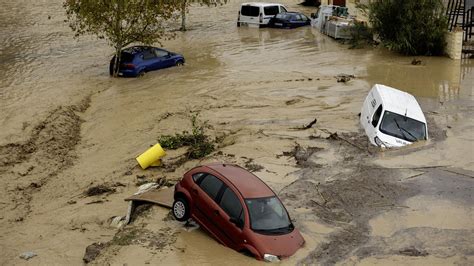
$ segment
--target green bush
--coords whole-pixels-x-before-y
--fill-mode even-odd
[[[215,149],[214,141],[210,140],[209,136],[205,134],[206,122],[202,122],[198,119],[199,113],[192,113],[190,119],[192,128],[191,132],[185,131],[181,133],[177,133],[174,135],[163,135],[158,137],[158,141],[163,148],[168,149],[175,149],[186,146],[188,147],[187,154],[187,158],[192,159],[197,159],[202,158],[213,152]]]
[[[363,47],[367,45],[372,45],[376,44],[373,39],[373,34],[370,28],[363,22],[355,21],[353,27],[351,31],[351,37],[353,37],[347,41],[350,45],[350,49],[362,48]]]
[[[382,43],[390,49],[408,55],[440,55],[444,53],[444,49],[446,45],[445,37],[448,27],[447,19],[444,14],[444,7],[441,0],[376,0],[369,4],[369,19],[372,25],[373,32],[378,35]]]

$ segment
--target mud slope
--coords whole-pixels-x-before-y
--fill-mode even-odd
[[[61,172],[72,165],[76,156],[74,150],[81,138],[80,133],[80,127],[83,121],[79,116],[89,107],[90,97],[88,97],[76,105],[65,106],[61,106],[50,112],[48,116],[35,127],[31,135],[27,141],[23,143],[11,143],[0,147],[0,185],[3,190],[0,197],[1,204],[1,211],[4,219],[10,222],[20,222],[27,218],[30,211],[30,202],[34,194]]]

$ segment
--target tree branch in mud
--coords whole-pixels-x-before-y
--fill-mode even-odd
[[[372,152],[368,149],[362,147],[340,136],[335,132],[333,133],[325,129],[318,129],[320,130],[328,134],[329,134],[328,140],[329,139],[341,140],[355,147],[360,150],[368,152],[370,154],[372,154]]]
[[[174,34],[168,32],[163,23],[170,19],[179,8],[180,1],[170,0],[112,0],[106,1],[84,0],[67,0],[62,4],[65,9],[70,28],[74,31],[76,37],[87,34],[95,35],[100,39],[106,39],[109,44],[115,49],[115,56],[111,63],[110,71],[114,76],[118,76],[118,67],[120,63],[120,55],[123,48],[133,43],[142,43],[147,45],[158,42],[163,39],[173,38]]]
[[[317,122],[317,118],[313,119],[309,124],[305,125],[304,125],[300,127],[293,128],[293,129],[300,130],[304,130],[312,128],[312,126],[316,124]]]

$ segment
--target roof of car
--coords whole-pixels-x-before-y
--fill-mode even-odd
[[[247,5],[258,6],[272,6],[276,5],[283,6],[282,4],[277,3],[273,3],[257,2],[246,2],[248,3],[244,3],[240,4],[243,6]]]
[[[132,46],[124,49],[121,51],[126,52],[132,54],[134,54],[139,53],[148,48],[153,48],[162,50],[164,50],[156,47],[150,46],[138,45],[140,46]]]
[[[375,84],[373,88],[380,96],[384,105],[384,109],[401,115],[406,115],[411,118],[415,119],[426,124],[426,120],[421,108],[416,100],[414,96],[408,93],[391,87],[379,84]]]
[[[293,17],[295,15],[304,15],[303,13],[291,11],[292,12],[281,12],[276,15],[279,16],[283,16],[288,15]]]
[[[243,168],[237,165],[222,163],[213,163],[205,165],[205,166],[217,172],[223,176],[238,189],[241,194],[243,198],[257,198],[275,196],[275,193],[270,189],[266,183],[256,176]]]

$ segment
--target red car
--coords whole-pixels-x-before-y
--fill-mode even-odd
[[[181,181],[176,184],[174,193],[173,214],[178,221],[187,221],[190,217],[197,222],[216,239],[222,244],[240,252],[251,254],[259,260],[272,261],[278,261],[283,258],[293,255],[305,242],[299,231],[294,226],[285,208],[278,197],[261,179],[244,169],[236,165],[219,163],[215,163],[194,168],[186,173]]]

